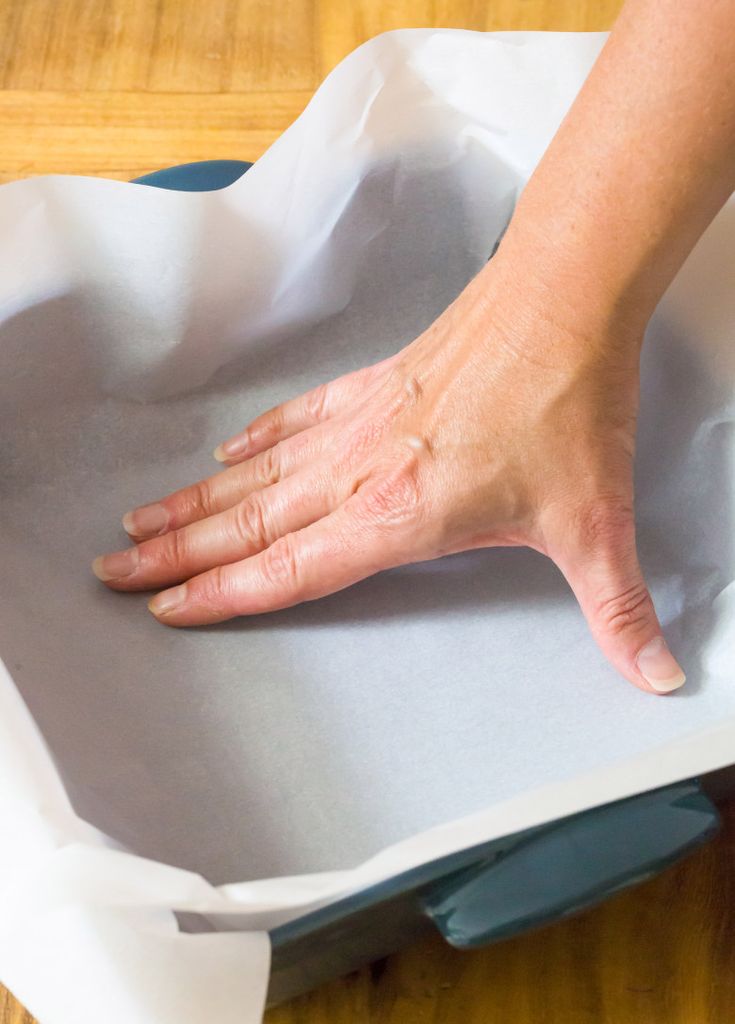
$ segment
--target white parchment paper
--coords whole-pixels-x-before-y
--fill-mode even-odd
[[[90,559],[123,544],[121,513],[214,471],[210,450],[260,411],[310,386],[393,353],[432,321],[485,262],[512,214],[515,200],[598,53],[604,36],[403,31],[380,37],[355,52],[329,76],[304,114],[237,184],[215,194],[181,194],[103,180],[50,177],[0,187],[0,657],[0,977],[45,1024],[112,1024],[258,1021],[268,978],[268,928],[312,907],[446,852],[735,761],[735,492],[735,204],[729,202],[702,239],[658,309],[645,344],[637,487],[641,557],[670,641],[689,672],[685,690],[658,700],[624,684],[596,650],[569,590],[551,563],[523,549],[475,552],[385,572],[341,594],[291,610],[188,631],[162,628],[145,609],[145,596],[113,594],[91,576]],[[212,914],[231,930],[201,936],[178,932],[174,910]]]

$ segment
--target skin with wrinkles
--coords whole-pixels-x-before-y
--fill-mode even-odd
[[[134,546],[95,560],[94,571],[114,590],[161,590],[148,605],[161,622],[175,626],[202,624],[278,609],[324,596],[389,567],[482,547],[525,544],[553,559],[572,587],[596,641],[619,673],[641,689],[664,694],[683,684],[684,674],[668,649],[637,559],[635,539],[633,479],[640,357],[645,327],[659,299],[695,242],[735,186],[735,0],[711,0],[704,20],[695,0],[629,0],[597,63],[523,194],[498,252],[430,328],[391,358],[322,385],[264,413],[215,451],[225,469],[129,514],[123,520]]]

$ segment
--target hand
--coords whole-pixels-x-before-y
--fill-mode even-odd
[[[538,301],[516,268],[509,269],[497,255],[425,334],[391,358],[321,386],[262,415],[214,453],[229,468],[125,516],[123,524],[137,546],[95,560],[94,572],[114,590],[164,589],[148,605],[161,622],[175,626],[202,624],[283,608],[332,593],[383,569],[475,548],[502,545],[527,545],[552,558],[569,581],[601,650],[626,678],[645,691],[669,692],[685,680],[667,647],[636,556],[632,482],[641,331],[580,323],[553,306],[549,290]]]

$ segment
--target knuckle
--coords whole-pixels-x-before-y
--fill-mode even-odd
[[[156,542],[155,562],[158,568],[175,570],[186,564],[189,553],[188,537],[185,527],[171,532]]]
[[[634,631],[647,625],[650,620],[649,594],[644,583],[640,581],[621,591],[616,591],[612,596],[608,594],[602,595],[598,598],[596,611],[598,619],[607,633],[614,636],[627,632]]]
[[[278,539],[263,552],[262,569],[263,578],[268,587],[278,589],[296,589],[299,581],[298,560],[296,554],[293,534],[286,534]]]
[[[407,397],[410,404],[416,403],[423,397],[424,391],[423,384],[416,373],[410,373],[404,378],[403,389]]]
[[[433,455],[433,447],[429,437],[424,434],[415,432],[407,435],[403,439],[408,448],[417,453],[423,453],[424,457]]]
[[[416,404],[422,398],[424,391],[423,384],[418,374],[414,371],[408,371],[398,362],[390,370],[388,374],[388,383],[393,399],[392,408],[394,412],[401,411]]]
[[[227,567],[219,565],[213,568],[188,585],[195,588],[195,600],[215,614],[224,616],[232,611],[235,594],[232,576]]]
[[[328,385],[325,383],[318,386],[306,394],[304,404],[306,413],[308,418],[313,421],[319,422],[326,418],[327,414]]]
[[[266,522],[266,518],[261,500],[253,495],[241,500],[234,508],[234,529],[237,540],[249,549],[260,550],[268,546],[268,532]]]
[[[280,443],[264,450],[257,458],[257,467],[256,472],[257,480],[257,484],[262,487],[266,487],[279,481],[281,476],[282,468],[282,448]]]
[[[385,431],[385,424],[376,419],[370,419],[352,430],[345,439],[336,455],[336,465],[338,469],[343,469],[363,460],[373,453]]]
[[[278,405],[272,409],[265,419],[263,425],[265,432],[268,436],[280,436],[285,427],[285,413],[282,405]]]
[[[205,479],[194,484],[184,492],[183,497],[184,514],[188,520],[193,520],[208,517],[217,511],[216,500],[210,481]]]
[[[377,479],[363,486],[361,490],[361,513],[375,524],[387,527],[398,526],[416,519],[420,509],[421,493],[418,478],[416,457],[409,457],[391,470]]]

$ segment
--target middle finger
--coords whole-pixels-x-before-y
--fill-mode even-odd
[[[331,512],[344,497],[328,467],[324,465],[300,472],[249,495],[224,511],[124,550],[95,559],[93,566],[94,573],[113,589],[128,591],[154,589],[186,580],[213,567],[238,561],[264,550],[281,536],[309,525]]]
[[[129,512],[123,517],[123,527],[134,542],[163,535],[226,510],[251,493],[273,485],[320,455],[324,445],[325,427],[317,426],[279,443],[250,459],[176,491],[162,499]]]

